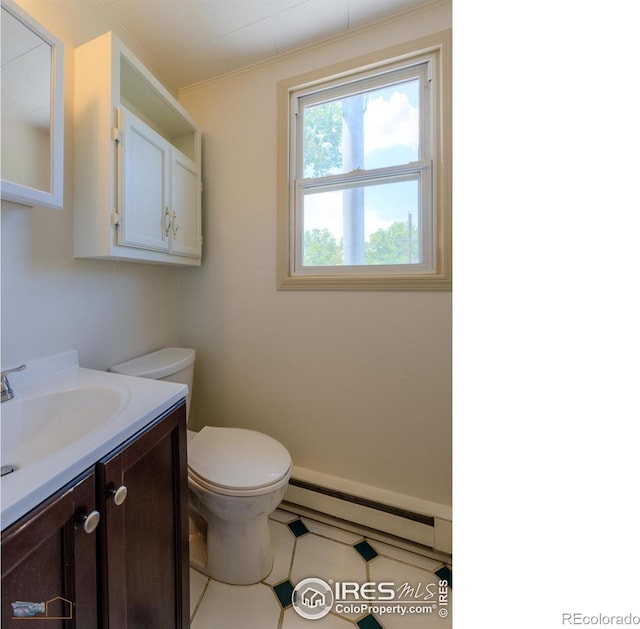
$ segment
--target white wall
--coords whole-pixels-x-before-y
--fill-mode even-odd
[[[279,292],[275,290],[276,181],[276,83],[280,80],[451,27],[450,5],[445,4],[394,22],[180,93],[181,102],[199,122],[203,129],[205,258],[202,268],[181,272],[181,343],[198,351],[192,413],[193,423],[241,426],[266,431],[287,446],[298,466],[445,505],[451,505],[451,326],[451,294],[447,292],[394,293],[384,292]]]
[[[178,341],[179,311],[177,303],[179,274],[174,268],[73,259],[73,51],[74,47],[113,27],[93,0],[73,4],[68,1],[18,0],[19,4],[46,28],[63,40],[65,47],[65,200],[63,211],[23,207],[2,201],[2,366],[6,367],[71,348],[78,349],[82,366],[102,369],[134,355]]]

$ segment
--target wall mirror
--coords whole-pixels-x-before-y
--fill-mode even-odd
[[[7,0],[2,0],[1,7],[1,190],[2,199],[30,206],[40,206],[61,209],[63,204],[63,128],[64,123],[63,44],[17,5]]]

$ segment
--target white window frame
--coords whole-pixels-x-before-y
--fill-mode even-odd
[[[279,87],[279,172],[277,285],[279,289],[364,290],[447,290],[451,289],[450,161],[450,30],[412,43],[323,70],[280,82]],[[421,110],[421,152],[417,161],[407,164],[311,178],[303,178],[302,131],[302,107],[336,99],[355,92],[366,92],[390,83],[400,83],[418,76],[426,93],[420,97],[421,107],[429,106],[429,111]],[[390,182],[414,179],[419,184],[420,227],[423,247],[422,262],[417,264],[377,265],[305,266],[301,261],[303,240],[302,199],[305,192],[336,190],[379,182]]]

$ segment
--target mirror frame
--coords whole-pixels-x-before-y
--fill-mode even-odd
[[[1,184],[1,199],[29,206],[41,206],[54,209],[63,209],[64,153],[64,47],[62,42],[43,27],[25,11],[9,0],[1,0],[1,6],[26,27],[51,46],[52,51],[51,62],[51,118],[50,163],[50,191],[45,191],[2,179]]]

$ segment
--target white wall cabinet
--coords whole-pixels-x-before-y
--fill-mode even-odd
[[[200,178],[198,166],[181,153],[173,151],[171,162],[171,205],[173,209],[171,217],[171,237],[170,246],[172,253],[179,255],[200,257],[202,239],[201,235],[200,214],[189,211],[188,209],[200,204],[201,194]]]
[[[201,136],[197,124],[169,93],[111,32],[75,49],[75,178],[74,205],[74,257],[195,266],[200,265],[202,245],[201,226]]]
[[[121,107],[119,111],[118,168],[120,175],[118,186],[118,211],[114,216],[118,244],[169,253],[175,256],[199,258],[201,250],[200,208],[200,175],[198,165],[189,159],[125,107]]]

